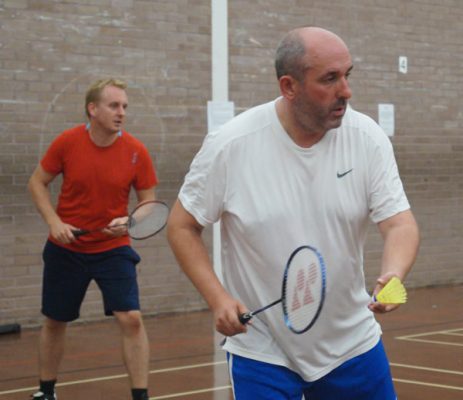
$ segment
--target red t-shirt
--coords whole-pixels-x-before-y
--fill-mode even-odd
[[[46,172],[56,175],[62,173],[63,179],[57,207],[57,213],[63,221],[81,229],[96,229],[106,226],[113,218],[126,216],[128,211],[129,194],[132,186],[136,190],[143,190],[151,188],[157,184],[157,177],[150,156],[144,144],[128,133],[123,131],[113,144],[107,147],[98,147],[91,139],[85,125],[81,125],[63,132],[52,143],[41,161],[41,165]],[[130,244],[129,236],[113,238],[99,232],[82,236],[74,242],[68,245],[57,243],[52,237],[48,238],[53,242],[70,250],[87,253],[95,253]]]

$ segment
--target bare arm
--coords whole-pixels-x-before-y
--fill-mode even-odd
[[[384,244],[380,278],[378,278],[374,293],[377,293],[394,275],[403,281],[411,269],[415,261],[418,252],[419,244],[419,230],[412,212],[409,210],[397,214],[377,224],[384,240]],[[370,304],[370,309],[375,312],[382,313],[391,311],[399,307],[396,305],[383,305],[378,303]]]
[[[168,231],[167,232],[169,243],[182,269],[196,287],[208,304],[214,315],[215,323],[217,331],[227,336],[231,336],[246,331],[246,327],[239,322],[238,315],[248,311],[245,306],[231,296],[222,285],[215,273],[205,245],[201,235],[203,228],[195,219],[192,215],[187,212],[178,200],[177,200],[171,212],[168,223]]]
[[[152,201],[156,199],[154,188],[149,188],[151,189],[139,190],[136,192],[138,203],[139,204],[148,201]]]
[[[75,239],[72,231],[76,227],[63,223],[57,214],[51,201],[48,185],[53,181],[56,175],[46,172],[39,164],[29,179],[28,188],[34,202],[39,212],[49,227],[50,233],[53,238],[58,241],[65,244],[69,243]]]

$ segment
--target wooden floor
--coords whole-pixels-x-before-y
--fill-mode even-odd
[[[379,318],[384,332],[384,341],[389,357],[396,387],[400,400],[463,400],[463,286],[411,290],[409,294],[409,302],[398,311]],[[227,373],[225,357],[218,344],[222,338],[213,332],[210,312],[197,312],[156,317],[145,319],[151,344],[150,399],[219,400],[232,400]],[[58,388],[59,400],[130,400],[127,378],[121,361],[118,330],[113,321],[109,320],[105,322],[74,325],[69,328],[65,359],[62,365]],[[11,400],[28,399],[30,394],[36,390],[36,350],[38,330],[24,330],[19,334],[0,335],[0,400]]]

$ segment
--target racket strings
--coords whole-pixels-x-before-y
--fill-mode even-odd
[[[151,202],[143,205],[136,209],[129,218],[128,225],[128,231],[130,236],[135,239],[142,239],[153,235],[163,229],[167,221],[169,210],[165,204],[160,202]]]
[[[286,318],[286,322],[291,329],[297,332],[302,331],[308,328],[318,315],[323,296],[323,279],[320,266],[319,261],[313,258],[309,252],[301,252],[305,254],[300,254],[292,260],[287,270],[286,280],[283,292],[283,298],[284,310]]]

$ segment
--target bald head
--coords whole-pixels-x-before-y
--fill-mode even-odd
[[[342,39],[332,32],[322,28],[314,27],[304,27],[292,30],[283,38],[278,47],[276,52],[275,65],[276,72],[278,80],[282,76],[289,75],[299,81],[303,80],[305,71],[329,53],[335,55],[339,52],[348,52],[347,47]]]

